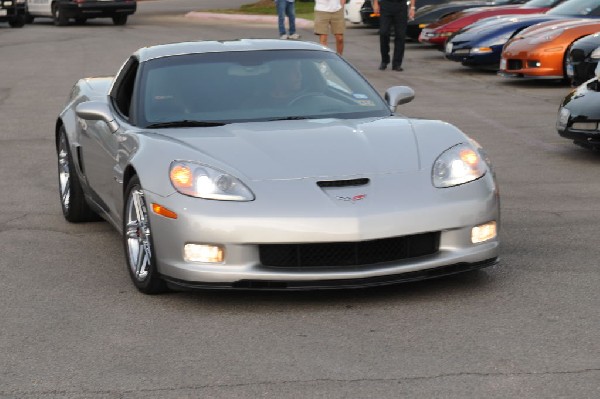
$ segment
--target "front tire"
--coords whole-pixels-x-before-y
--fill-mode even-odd
[[[112,17],[112,18],[114,25],[125,25],[127,21],[128,16],[124,14],[120,14]]]
[[[57,4],[56,2],[52,4],[52,8],[51,8],[54,25],[59,26],[64,26],[68,25],[68,19],[64,14],[61,9],[61,8],[58,3]]]
[[[126,189],[126,198],[123,215],[123,238],[126,260],[128,266],[128,270],[133,283],[140,292],[147,294],[158,294],[167,291],[166,283],[159,274],[156,267],[156,258],[152,238],[150,222],[148,215],[148,210],[143,190],[138,177],[134,176],[129,182]]]
[[[61,126],[57,144],[58,169],[59,191],[63,215],[67,221],[74,223],[93,221],[101,220],[100,218],[89,206],[85,198],[83,190],[77,174],[68,142],[65,129]]]

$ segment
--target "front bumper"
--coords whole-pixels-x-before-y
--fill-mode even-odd
[[[499,75],[506,77],[540,79],[565,79],[565,74],[563,61],[565,49],[559,48],[555,51],[550,52],[543,47],[539,49],[533,48],[528,48],[526,44],[522,44],[519,41],[508,44],[502,54],[502,58],[500,62]]]
[[[500,61],[501,47],[503,46],[491,46],[491,51],[487,52],[477,52],[473,50],[473,45],[461,43],[459,45],[452,42],[448,42],[445,47],[445,57],[451,61],[460,62],[466,66],[478,67],[479,66],[492,66],[497,67]],[[476,49],[481,47],[475,46]]]
[[[18,3],[14,0],[0,0],[0,21],[4,22],[5,21],[10,21],[20,17],[24,17],[26,10],[26,3]]]
[[[93,1],[95,2],[89,2],[77,3],[73,2],[63,3],[61,10],[67,18],[105,18],[112,17],[116,15],[131,15],[135,13],[137,6],[135,1],[111,2]]]
[[[313,207],[311,198],[304,197],[302,203],[293,204],[294,190],[285,187],[290,182],[281,182],[281,190],[268,203],[256,201],[240,203],[201,200],[176,194],[164,198],[147,191],[146,200],[150,203],[158,203],[178,213],[179,219],[172,220],[151,213],[150,217],[158,270],[165,280],[183,287],[301,289],[379,285],[449,274],[493,264],[498,256],[499,248],[498,237],[479,244],[471,244],[471,231],[474,226],[491,221],[499,222],[499,202],[494,180],[489,173],[477,181],[448,189],[429,189],[433,194],[423,195],[418,183],[422,178],[386,194],[385,207],[374,198],[360,203]],[[260,248],[261,244],[298,244],[353,243],[392,237],[408,236],[430,232],[439,232],[439,251],[427,255],[377,263],[342,266],[293,267],[267,266],[261,263]],[[182,248],[188,243],[205,243],[223,246],[226,255],[224,263],[214,264],[185,262]],[[397,198],[397,203],[389,204],[389,198]],[[283,203],[287,204],[284,209],[275,205]],[[259,186],[256,198],[261,198]],[[272,194],[274,189],[263,187]]]

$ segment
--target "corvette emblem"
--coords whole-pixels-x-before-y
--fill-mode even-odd
[[[366,198],[366,194],[360,194],[351,197],[347,196],[336,196],[335,198],[338,200],[350,202],[354,202],[362,200],[365,198]]]

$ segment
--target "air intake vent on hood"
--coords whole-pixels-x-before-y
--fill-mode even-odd
[[[360,178],[358,179],[344,180],[322,181],[317,181],[317,185],[322,188],[333,187],[339,187],[360,186],[365,185],[369,183],[369,178]]]

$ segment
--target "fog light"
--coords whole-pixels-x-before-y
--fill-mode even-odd
[[[486,223],[472,228],[471,239],[473,244],[484,242],[492,239],[497,236],[497,226],[495,220],[490,222]]]
[[[223,262],[224,258],[224,250],[221,246],[208,244],[186,244],[184,247],[184,259],[189,262],[215,263],[219,263]]]
[[[575,122],[572,124],[572,128],[576,130],[584,130],[593,131],[597,130],[598,126],[599,125],[595,122]]]

